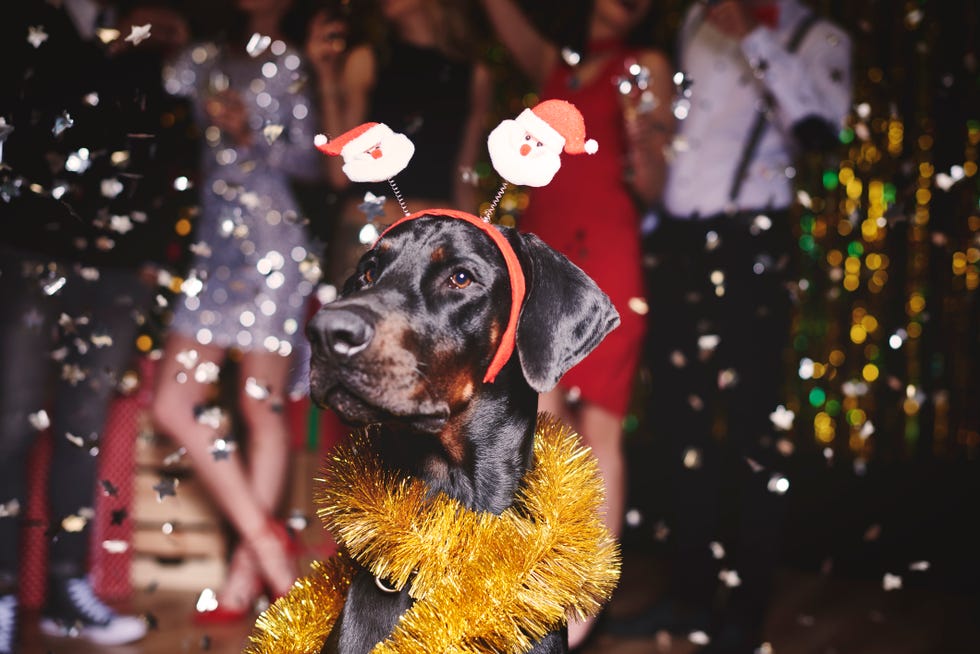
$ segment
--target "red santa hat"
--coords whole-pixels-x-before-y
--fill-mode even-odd
[[[541,102],[533,108],[525,109],[515,120],[525,128],[527,132],[556,152],[564,151],[570,154],[579,154],[583,153],[594,154],[598,148],[597,142],[593,139],[586,140],[584,119],[578,109],[572,104],[563,100],[552,99]]]
[[[314,142],[317,148],[325,154],[332,156],[342,155],[345,159],[355,153],[365,151],[378,143],[385,138],[393,134],[392,129],[383,123],[371,122],[366,122],[332,139],[328,140],[321,135],[317,136]]]

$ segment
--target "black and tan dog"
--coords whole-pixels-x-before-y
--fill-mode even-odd
[[[620,320],[610,301],[583,272],[536,237],[506,228],[479,228],[447,212],[400,221],[361,259],[355,276],[349,280],[340,299],[323,307],[310,322],[306,331],[312,343],[311,395],[319,405],[332,407],[348,424],[381,424],[377,441],[384,466],[425,480],[433,490],[453,497],[472,510],[499,513],[512,504],[520,481],[530,464],[539,393],[552,389],[562,375],[593,349]],[[344,607],[322,651],[365,654],[390,634],[399,617],[413,603],[406,591],[391,593],[380,590],[371,574],[362,569],[351,583]],[[527,284],[523,295],[513,294],[513,259],[510,274],[501,244],[489,232],[495,229],[515,255]],[[565,652],[567,648],[563,631],[554,631],[536,645],[533,653]],[[513,333],[513,355],[505,350]]]

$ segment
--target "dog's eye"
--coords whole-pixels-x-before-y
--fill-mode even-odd
[[[472,276],[468,271],[462,270],[457,270],[452,273],[449,278],[450,284],[454,287],[460,289],[468,287],[473,281]]]
[[[376,270],[374,265],[369,265],[363,270],[362,275],[362,279],[365,283],[370,284],[374,282],[376,274]]]

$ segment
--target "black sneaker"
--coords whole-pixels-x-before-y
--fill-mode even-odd
[[[119,645],[134,642],[144,637],[148,629],[147,622],[141,617],[117,614],[96,596],[87,578],[77,577],[53,581],[49,587],[49,594],[40,624],[40,631],[48,636],[80,638],[101,645]]]
[[[12,654],[15,650],[17,627],[18,605],[18,600],[16,594],[7,594],[5,595],[0,595],[0,654]]]

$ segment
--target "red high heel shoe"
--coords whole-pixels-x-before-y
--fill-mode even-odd
[[[196,625],[203,626],[210,626],[239,623],[243,621],[253,613],[250,609],[227,608],[219,604],[214,609],[202,612],[195,612],[193,616],[193,621]]]
[[[220,594],[236,596],[240,601],[238,606],[230,606],[228,602],[223,603],[219,600],[216,606],[210,610],[195,611],[191,620],[196,624],[209,626],[241,622],[253,614],[253,609],[259,597],[264,591],[259,576],[258,564],[250,550],[243,545],[239,545],[234,552],[229,568],[229,572],[225,585]]]

